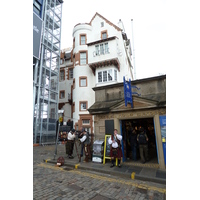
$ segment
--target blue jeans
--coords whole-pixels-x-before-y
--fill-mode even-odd
[[[133,144],[134,145],[131,145],[132,154],[132,158],[135,162],[137,159],[137,144]]]

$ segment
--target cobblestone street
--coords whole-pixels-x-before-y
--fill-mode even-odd
[[[154,200],[163,200],[167,198],[165,193],[166,189],[165,185],[150,182],[146,182],[137,180],[125,179],[105,174],[75,169],[71,169],[66,167],[56,167],[55,165],[43,162],[43,156],[50,153],[52,156],[52,146],[46,146],[42,147],[34,147],[33,150],[34,157],[33,172],[33,199],[66,199],[70,200],[71,199],[75,200],[82,199],[98,200],[117,199],[126,199],[145,200],[149,199]]]

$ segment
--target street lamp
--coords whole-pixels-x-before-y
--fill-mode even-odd
[[[57,154],[57,146],[58,138],[60,127],[61,120],[64,112],[64,110],[58,110],[58,116],[59,120],[57,121],[59,121],[57,133],[56,139],[56,143],[54,157],[54,161]]]

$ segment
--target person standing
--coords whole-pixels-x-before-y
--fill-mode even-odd
[[[111,161],[112,163],[110,167],[112,167],[110,168],[114,167],[114,161],[117,157],[118,159],[118,167],[121,167],[120,163],[121,163],[122,152],[121,148],[121,144],[122,136],[118,134],[118,133],[117,129],[114,129],[114,135],[111,135],[111,136],[108,141],[108,143],[111,145],[110,152]]]
[[[85,157],[84,161],[86,162],[90,161],[88,160],[91,159],[90,146],[89,137],[89,133],[84,130],[82,133],[83,135],[81,139],[79,139],[81,143],[83,146],[84,151],[85,153]]]
[[[66,153],[68,153],[68,157],[72,159],[73,157],[74,159],[73,154],[74,141],[75,137],[75,130],[73,129],[68,133],[67,140],[68,138],[66,145]]]
[[[137,137],[137,140],[139,144],[139,148],[141,161],[143,164],[147,161],[148,161],[148,138],[143,127],[142,126],[139,130],[139,133]]]
[[[132,158],[135,162],[137,159],[137,133],[135,129],[136,128],[133,128],[130,133],[129,139],[132,152]]]

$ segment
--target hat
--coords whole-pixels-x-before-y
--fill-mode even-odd
[[[71,132],[75,132],[75,129],[71,129]]]

